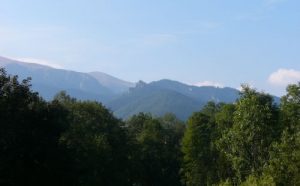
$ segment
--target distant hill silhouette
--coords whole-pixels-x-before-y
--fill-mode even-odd
[[[5,67],[5,68],[9,74],[17,75],[21,78],[32,77],[32,86],[33,90],[38,91],[42,97],[48,100],[52,99],[55,94],[60,91],[63,90],[67,91],[68,94],[79,99],[86,100],[96,100],[105,103],[122,93],[131,86],[135,84],[124,81],[118,79],[100,72],[86,73],[77,72],[68,70],[58,69],[53,68],[48,66],[31,63],[26,63],[1,57],[0,58],[0,66]]]
[[[102,72],[96,72],[84,73],[61,69],[57,69],[43,65],[31,63],[26,63],[2,57],[0,57],[0,66],[5,68],[9,74],[17,75],[21,78],[31,77],[33,90],[39,92],[41,96],[50,101],[57,92],[64,90],[70,95],[78,99],[85,100],[95,100],[103,103],[115,113],[115,115],[121,118],[127,118],[140,112],[148,112],[158,116],[168,113],[173,113],[183,120],[187,119],[192,113],[201,109],[208,101],[223,102],[230,103],[235,101],[239,95],[239,91],[232,88],[202,87],[187,85],[179,82],[166,79],[149,83],[148,84],[141,81],[135,84],[127,81],[122,80]]]
[[[117,116],[123,118],[127,118],[131,116],[140,112],[148,112],[158,116],[162,115],[169,112],[174,113],[179,119],[186,120],[193,112],[198,111],[209,101],[222,102],[228,103],[233,102],[238,98],[239,92],[238,90],[231,88],[202,87],[191,86],[178,82],[170,80],[161,80],[147,84],[141,81],[137,84],[135,88],[131,88],[129,92],[124,94],[112,101],[107,103],[107,106],[113,110]]]
[[[90,75],[96,79],[97,79],[100,84],[105,87],[112,91],[113,93],[118,94],[128,91],[129,86],[130,87],[134,87],[135,85],[135,83],[133,83],[119,79],[117,78],[102,72],[89,72],[91,73],[87,73]]]

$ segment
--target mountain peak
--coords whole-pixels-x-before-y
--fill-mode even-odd
[[[110,89],[115,93],[117,94],[128,91],[130,87],[134,87],[135,85],[134,83],[122,80],[118,78],[112,76],[108,74],[101,72],[95,71],[93,72],[87,73],[99,81],[99,83],[106,87]]]
[[[136,83],[125,81],[102,72],[95,72],[85,73],[53,68],[43,65],[31,63],[25,63],[0,56],[0,65],[6,68],[8,74],[17,74],[21,78],[32,77],[32,87],[34,91],[38,91],[45,99],[52,99],[57,92],[64,90],[73,97],[84,100],[96,100],[103,103],[114,111],[117,116],[127,118],[139,112],[149,112],[156,115],[160,115],[165,113],[172,112],[179,116],[181,119],[185,119],[193,112],[201,109],[204,104],[209,101],[226,102],[234,102],[238,96],[238,91],[231,88],[199,87],[185,84],[180,82],[168,79],[164,79],[147,83],[141,80]]]
[[[136,83],[136,87],[134,88],[142,88],[146,86],[147,84],[147,83],[141,80],[140,80]]]

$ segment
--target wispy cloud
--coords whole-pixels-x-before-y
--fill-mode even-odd
[[[225,86],[221,84],[222,83],[211,81],[201,81],[203,82],[198,82],[192,85],[200,87],[203,86],[210,86],[223,88]]]
[[[44,65],[49,66],[55,68],[62,69],[63,67],[63,66],[47,60],[42,59],[30,58],[12,58],[10,59],[15,59],[15,60],[23,62],[32,63]]]
[[[269,76],[268,81],[271,85],[278,86],[287,86],[288,84],[297,83],[299,80],[300,82],[300,71],[299,71],[292,69],[279,69],[275,72],[274,72]]]

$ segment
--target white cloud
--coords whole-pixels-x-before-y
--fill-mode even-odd
[[[55,68],[61,69],[64,67],[58,64],[56,64],[50,61],[41,59],[31,58],[12,58],[18,61],[24,62],[31,63],[39,64],[49,66]]]
[[[274,72],[269,76],[268,81],[271,84],[277,86],[287,86],[289,84],[296,83],[300,81],[300,71],[299,71],[292,69],[279,69],[275,72]]]
[[[211,86],[223,88],[224,86],[220,83],[212,81],[201,81],[203,82],[198,82],[192,85],[200,87],[203,86]]]

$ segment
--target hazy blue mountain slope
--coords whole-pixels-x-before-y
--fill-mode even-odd
[[[119,94],[128,91],[128,90],[130,87],[134,87],[135,85],[134,83],[128,82],[114,77],[105,73],[101,72],[90,72],[89,74],[93,77],[98,80],[99,83],[112,91],[116,94]]]
[[[186,120],[194,111],[199,111],[204,104],[198,101],[186,96],[174,91],[162,89],[153,89],[143,88],[138,90],[134,90],[109,103],[108,102],[108,107],[114,111],[115,115],[121,118],[127,118],[131,116],[140,112],[147,112],[157,116],[165,115],[163,114],[167,113],[173,113],[182,120]]]
[[[227,102],[234,102],[238,97],[238,91],[234,89],[221,88],[209,87],[196,87],[187,85],[177,82],[169,80],[163,80],[155,82],[147,84],[143,82],[138,82],[135,88],[131,88],[129,92],[123,95],[112,101],[107,103],[108,107],[112,109],[117,116],[123,118],[127,118],[131,116],[140,112],[149,112],[155,115],[162,115],[168,112],[171,112],[175,114],[181,119],[185,120],[189,116],[195,111],[200,110],[203,105],[208,101]],[[225,95],[228,93],[229,95]]]
[[[52,99],[55,94],[60,91],[63,90],[67,91],[70,95],[75,97],[79,99],[88,99],[101,101],[106,102],[111,99],[115,95],[107,88],[102,85],[93,77],[88,74],[77,72],[59,69],[52,68],[47,66],[29,63],[24,63],[4,58],[0,58],[0,66],[5,67],[8,73],[13,75],[17,75],[21,78],[31,77],[32,79],[33,90],[37,91],[46,99]]]
[[[176,91],[182,94],[195,99],[202,102],[213,101],[220,102],[224,102],[228,103],[233,102],[237,99],[239,95],[239,91],[235,89],[226,87],[225,88],[221,88],[209,86],[198,87],[196,86],[187,85],[176,81],[168,80],[164,80],[156,81],[149,84],[149,86],[158,87],[165,89]]]
[[[201,87],[187,85],[179,82],[166,79],[149,83],[148,84],[141,81],[136,84],[121,80],[107,74],[100,72],[83,73],[60,69],[57,69],[42,65],[30,63],[25,63],[0,57],[0,66],[5,67],[8,73],[13,75],[17,74],[21,78],[32,77],[32,84],[33,90],[37,91],[46,99],[52,99],[57,92],[64,90],[73,97],[84,100],[94,100],[102,102],[116,114],[119,118],[127,118],[140,112],[149,112],[155,115],[159,116],[169,112],[176,114],[179,118],[185,120],[195,111],[200,110],[203,105],[210,101],[231,103],[236,101],[239,96],[239,91],[235,89],[231,88]],[[279,98],[274,97],[277,103]]]
[[[203,105],[209,101],[221,102],[225,102],[230,103],[236,101],[239,95],[239,91],[235,89],[229,88],[203,87],[199,87],[187,85],[182,83],[170,80],[161,80],[147,84],[143,82],[137,83],[136,87],[130,89],[129,93],[123,95],[107,104],[115,113],[118,117],[126,118],[130,116],[139,112],[148,112],[152,113],[156,115],[161,115],[167,112],[172,112],[177,115],[181,119],[186,119],[186,116],[190,116],[193,112],[199,110]]]

